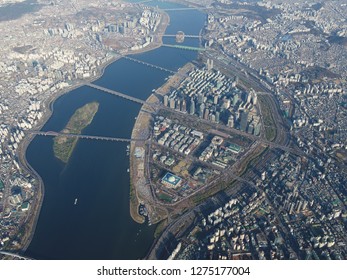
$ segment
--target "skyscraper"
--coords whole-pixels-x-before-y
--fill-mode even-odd
[[[216,116],[215,120],[217,124],[218,123],[220,122],[220,112],[217,111],[215,116]]]
[[[207,120],[209,119],[209,109],[206,108],[204,114],[204,119]]]
[[[234,127],[234,116],[232,115],[231,114],[228,120],[227,126],[230,127]]]
[[[248,122],[248,112],[244,111],[242,111],[241,115],[240,128],[242,131],[246,131]]]
[[[187,112],[187,105],[185,99],[183,99],[181,107],[181,111],[183,112]]]
[[[171,98],[169,102],[170,102],[170,107],[171,109],[175,109],[175,99],[173,98]]]
[[[218,95],[215,95],[214,98],[214,104],[218,104],[219,99]]]
[[[195,114],[195,102],[193,98],[191,98],[190,103],[190,114],[193,115]]]
[[[237,93],[235,96],[234,94],[233,101],[233,102],[234,107],[237,103],[239,99],[239,97]]]
[[[204,95],[200,93],[198,95],[198,102],[199,104],[203,103],[204,99]]]
[[[207,65],[207,70],[210,71],[213,69],[213,60],[211,59],[207,59],[207,63],[206,67]]]
[[[251,103],[253,95],[253,93],[251,92],[247,94],[247,103]]]
[[[206,106],[202,103],[201,105],[200,103],[199,112],[199,117],[202,118],[203,118],[204,111],[205,107]]]
[[[164,97],[164,106],[166,106],[167,108],[168,104],[168,97],[166,94]]]
[[[176,103],[176,108],[179,112],[181,109],[181,101],[179,98]]]
[[[254,92],[253,93],[252,101],[253,105],[256,105],[257,103],[257,94],[258,93]]]

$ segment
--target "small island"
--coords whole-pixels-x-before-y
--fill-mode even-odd
[[[92,121],[99,108],[99,103],[95,102],[87,104],[80,108],[76,110],[66,126],[61,132],[67,134],[80,134]],[[79,138],[75,137],[68,137],[60,135],[54,138],[54,146],[53,144],[54,155],[63,162],[67,164]]]

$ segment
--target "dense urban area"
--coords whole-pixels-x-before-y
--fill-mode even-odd
[[[200,52],[197,60],[188,64],[172,75],[162,87],[155,90],[143,105],[134,127],[132,139],[146,135],[146,140],[130,143],[130,212],[135,221],[157,224],[156,238],[146,258],[156,259],[347,259],[347,129],[347,18],[347,1],[275,0],[233,1],[229,0],[177,1],[206,13],[206,22],[200,36]],[[43,194],[42,180],[26,161],[25,149],[51,113],[49,105],[56,97],[101,75],[105,65],[121,57],[159,47],[168,21],[167,12],[146,5],[104,0],[54,1],[38,0],[32,13],[0,19],[0,27],[3,33],[0,56],[0,116],[0,252],[24,255],[38,216]],[[184,46],[184,32],[176,35],[177,44]],[[0,7],[13,4],[17,0],[1,0]]]

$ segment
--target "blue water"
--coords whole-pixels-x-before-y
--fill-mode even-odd
[[[45,195],[42,209],[35,234],[26,254],[36,259],[136,259],[144,257],[153,241],[154,226],[141,225],[134,222],[131,218],[129,212],[129,175],[127,171],[129,160],[126,154],[126,144],[87,140],[79,140],[69,163],[65,165],[55,158],[53,152],[53,139],[37,136],[30,145],[27,151],[28,161],[41,176],[45,185]],[[42,130],[60,131],[64,127],[75,110],[87,103],[97,100],[100,104],[99,110],[90,126],[83,131],[84,134],[130,138],[131,132],[140,107],[132,102],[86,87],[81,87],[66,94],[55,101],[53,114]],[[162,85],[169,73],[124,59],[120,59],[107,67],[103,76],[95,83],[145,100],[151,94],[152,90]],[[175,70],[197,57],[196,52],[164,47],[134,56],[135,58],[170,69]],[[166,34],[175,34],[179,29],[189,34],[199,34],[206,16],[198,11],[170,12],[171,23]],[[197,46],[199,41],[194,39],[183,43]],[[178,5],[163,3],[173,8]],[[78,197],[78,204],[74,205],[74,199]],[[174,42],[170,39],[164,42]]]

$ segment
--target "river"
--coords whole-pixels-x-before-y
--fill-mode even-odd
[[[31,243],[26,252],[28,256],[37,259],[139,259],[145,256],[154,239],[153,234],[156,227],[135,223],[131,218],[129,212],[129,159],[126,153],[126,144],[87,140],[79,140],[69,162],[65,165],[55,158],[53,152],[53,139],[37,135],[27,149],[27,160],[42,178],[45,186],[45,195],[36,230]],[[80,87],[58,98],[54,103],[54,112],[42,130],[60,131],[66,124],[76,109],[89,102],[96,101],[100,103],[99,110],[90,126],[84,130],[82,134],[129,138],[140,106],[129,101],[86,87]],[[107,67],[102,77],[94,83],[144,100],[151,94],[152,90],[162,85],[169,73],[124,59],[120,59]],[[197,52],[165,47],[161,47],[155,50],[133,56],[134,58],[174,70],[197,58]],[[180,30],[187,34],[198,35],[204,24],[205,15],[195,10],[169,12],[170,24],[166,33],[173,34]],[[174,3],[151,2],[146,5],[157,5],[162,8],[182,7]],[[198,39],[185,40],[184,45],[198,46]],[[174,38],[165,38],[163,42],[175,44]],[[78,204],[74,205],[75,198],[78,198]]]

